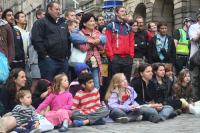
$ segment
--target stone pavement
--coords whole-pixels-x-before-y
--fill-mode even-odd
[[[183,114],[173,119],[168,120],[164,122],[161,122],[157,124],[146,121],[129,123],[125,124],[115,123],[107,123],[106,125],[96,126],[85,126],[77,128],[68,128],[70,129],[66,132],[69,133],[200,133],[200,116],[196,116],[188,114]],[[59,132],[55,130],[50,132],[48,133],[57,133]]]

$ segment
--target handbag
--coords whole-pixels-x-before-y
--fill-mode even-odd
[[[72,47],[71,54],[71,55],[68,61],[68,64],[73,67],[77,64],[80,63],[85,63],[85,59],[86,59],[87,52],[83,52],[80,50],[74,47]]]
[[[39,129],[43,132],[49,131],[54,129],[54,125],[45,118],[44,116],[37,114],[38,120],[39,118],[40,126],[39,124]]]
[[[196,66],[200,66],[200,49],[198,49],[193,55],[190,59],[190,64]]]
[[[0,51],[0,82],[5,82],[7,79],[9,75],[9,69],[8,60],[6,56],[2,53]]]

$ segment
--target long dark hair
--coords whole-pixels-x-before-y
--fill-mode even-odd
[[[91,13],[87,13],[83,15],[80,22],[79,27],[80,30],[84,28],[85,28],[84,23],[88,22],[92,17],[95,19],[95,16]]]
[[[133,75],[134,78],[141,78],[141,74],[140,73],[144,72],[147,67],[151,66],[152,65],[147,63],[144,63],[140,64],[138,68],[137,67]]]
[[[14,81],[14,80],[18,78],[18,76],[21,71],[25,72],[24,69],[20,68],[17,68],[13,69],[10,73],[8,78],[6,82],[6,89],[11,92],[15,95],[17,91],[16,85]]]

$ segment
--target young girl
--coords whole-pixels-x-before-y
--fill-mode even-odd
[[[170,88],[172,88],[172,87],[175,83],[177,79],[174,73],[173,65],[168,63],[166,63],[165,66],[165,76],[169,78],[170,82]],[[169,95],[172,95],[172,90],[173,89],[169,90]]]
[[[50,111],[45,114],[45,117],[55,126],[59,126],[61,123],[62,125],[59,130],[60,132],[64,132],[68,130],[68,124],[71,125],[71,119],[70,121],[71,114],[72,114],[70,110],[73,102],[71,93],[67,92],[69,91],[67,90],[69,85],[68,78],[65,74],[60,74],[54,77],[54,84],[52,88],[52,92],[39,106],[36,111],[39,113],[45,108],[48,106],[50,106]]]
[[[118,73],[113,76],[113,77],[108,88],[105,99],[108,103],[109,108],[111,109],[110,118],[112,118],[114,121],[122,123],[125,123],[142,119],[142,116],[138,108],[139,106],[139,105],[135,100],[135,99],[137,96],[137,95],[133,88],[129,86],[126,78],[124,74],[122,73]]]
[[[173,98],[174,98],[181,101],[182,104],[181,109],[186,112],[188,111],[189,103],[192,103],[194,99],[194,97],[192,95],[192,87],[190,78],[190,74],[188,69],[185,69],[181,70],[178,76],[178,77],[177,81],[173,87]]]

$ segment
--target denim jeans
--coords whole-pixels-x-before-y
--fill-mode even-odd
[[[68,74],[68,61],[69,60],[65,59],[62,61],[50,58],[51,57],[47,57],[44,59],[39,61],[39,65],[41,76],[41,78],[46,79],[50,81],[53,81],[54,76],[58,74],[63,73]]]
[[[163,121],[169,118],[169,117],[172,113],[174,111],[173,107],[169,106],[170,105],[165,105],[161,111],[159,113],[160,116]]]
[[[163,121],[169,118],[169,117],[174,110],[173,107],[172,107],[168,105],[164,105],[163,109],[161,111],[157,111],[156,109],[149,107],[141,107],[140,110],[143,114],[143,119],[146,120],[150,120],[148,119],[152,116],[159,116]]]
[[[158,111],[156,109],[149,107],[141,107],[140,110],[142,112],[143,116],[143,120],[149,120],[151,116],[159,116]]]
[[[131,111],[125,112],[127,111],[117,108],[115,108],[111,110],[109,117],[115,121],[116,121],[117,118],[124,117],[128,117],[130,122],[133,121],[135,121],[138,116],[142,114],[140,111],[141,110],[135,111]]]
[[[100,88],[100,83],[99,72],[99,68],[91,68],[91,72],[93,77],[94,83],[94,87],[98,89]]]
[[[19,127],[17,127],[13,130],[16,131],[18,133],[31,133],[29,132],[35,129],[34,127],[34,123],[35,122],[31,121],[27,123],[29,124],[27,125],[23,128]]]

